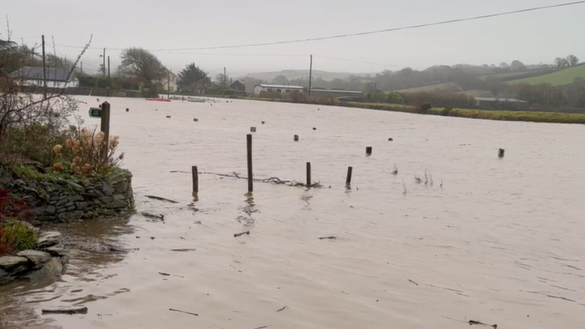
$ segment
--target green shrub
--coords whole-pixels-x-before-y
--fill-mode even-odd
[[[387,102],[391,104],[404,104],[404,101],[401,95],[395,92],[392,92],[388,94],[388,97]]]
[[[14,251],[19,251],[34,248],[37,242],[37,235],[33,228],[31,228],[29,224],[21,221],[15,220],[10,220],[4,224],[3,236],[0,237],[1,241],[0,240],[0,245],[6,242],[12,241],[12,247]]]

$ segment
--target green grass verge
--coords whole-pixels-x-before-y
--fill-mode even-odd
[[[482,119],[492,120],[513,121],[539,122],[554,123],[564,123],[585,124],[585,114],[566,113],[544,112],[507,111],[474,110],[470,109],[455,109],[449,110],[438,108],[429,110],[428,114],[456,117]]]

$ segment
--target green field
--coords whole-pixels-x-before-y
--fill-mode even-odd
[[[504,83],[511,84],[529,84],[533,85],[538,84],[550,84],[556,86],[560,85],[564,85],[572,83],[575,78],[585,78],[585,65],[580,65],[575,67],[564,69],[560,71],[549,74],[539,76],[530,78],[516,80],[512,80]]]
[[[399,90],[396,91],[398,92],[411,93],[424,91],[431,92],[435,90],[436,89],[442,89],[459,88],[456,84],[452,82],[447,82],[449,83],[445,83],[430,85],[420,87],[416,87]]]

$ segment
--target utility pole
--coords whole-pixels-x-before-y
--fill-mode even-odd
[[[311,93],[312,79],[312,61],[313,57],[314,56],[310,55],[310,66],[309,79],[309,83],[308,94],[310,97]]]
[[[224,72],[223,79],[222,83],[224,88],[227,87],[227,80],[226,67],[224,67]]]
[[[44,84],[43,93],[43,99],[46,99],[47,95],[47,84],[46,69],[46,65],[45,46],[45,39],[43,34],[42,37],[42,50],[43,70],[43,86]]]
[[[103,76],[107,75],[106,74],[106,57],[105,52],[106,54],[106,48],[104,48],[103,51],[103,56],[102,54],[103,62],[103,71],[102,69],[103,73]]]
[[[80,75],[83,75],[83,62],[80,62]]]
[[[111,84],[110,67],[110,56],[107,57],[108,63],[107,69],[108,75],[108,89],[107,93],[109,97],[110,95]]]
[[[170,101],[170,72],[171,74],[170,70],[166,71],[168,72],[167,83],[167,97]]]

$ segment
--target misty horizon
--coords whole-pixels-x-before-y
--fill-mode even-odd
[[[47,41],[47,51],[74,60],[93,33],[93,43],[81,59],[85,71],[96,72],[103,60],[100,56],[105,48],[114,72],[120,62],[120,51],[125,48],[138,47],[149,50],[158,57],[165,66],[177,72],[192,62],[211,74],[219,73],[226,67],[230,76],[236,77],[258,72],[290,70],[309,70],[309,55],[313,55],[313,69],[322,71],[373,74],[386,70],[396,71],[408,67],[419,70],[438,65],[468,64],[473,65],[508,63],[518,59],[526,64],[552,64],[556,57],[573,54],[585,59],[585,46],[576,41],[585,24],[579,17],[585,10],[584,4],[505,16],[409,30],[318,41],[244,48],[200,50],[182,50],[187,49],[282,41],[326,36],[429,23],[562,3],[563,1],[528,0],[484,2],[456,0],[440,3],[424,0],[405,2],[375,0],[360,2],[359,6],[349,1],[322,1],[317,4],[303,0],[292,3],[277,3],[260,0],[247,3],[228,1],[221,4],[201,1],[185,3],[171,0],[164,3],[128,1],[123,3],[104,0],[100,6],[82,8],[74,1],[66,0],[50,3],[41,3],[30,0],[7,0],[2,11],[8,19],[13,41],[30,45],[39,44],[42,33]],[[3,30],[0,38],[7,38],[7,33]]]

